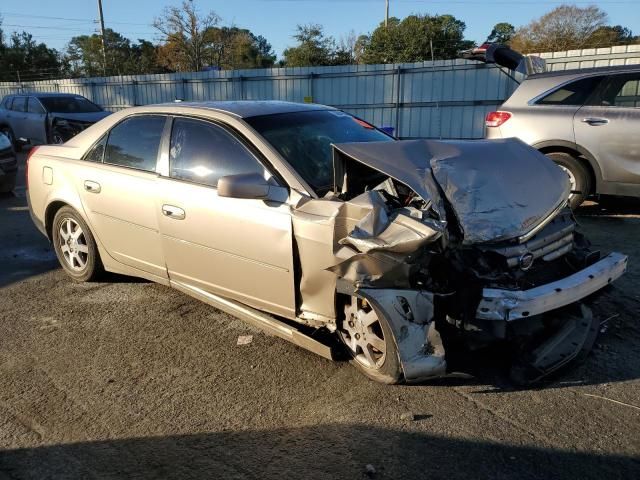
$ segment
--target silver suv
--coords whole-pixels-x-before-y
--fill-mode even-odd
[[[571,204],[575,209],[589,194],[603,194],[633,196],[640,196],[640,74],[640,65],[635,65],[542,73],[528,76],[508,100],[497,111],[489,113],[486,118],[486,138],[517,137],[547,155],[569,174],[572,186]]]

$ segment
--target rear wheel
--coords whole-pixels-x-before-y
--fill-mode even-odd
[[[56,254],[61,265],[64,269],[75,281],[82,282],[94,280],[102,273],[103,269],[96,243],[87,225],[81,217],[71,207],[63,207],[55,215],[52,228],[52,238]]]
[[[571,208],[575,209],[583,203],[587,196],[591,193],[592,183],[590,174],[586,167],[575,157],[567,153],[561,152],[552,152],[545,155],[552,160],[568,175],[571,186],[571,193],[569,199]]]
[[[384,318],[380,318],[366,300],[351,296],[351,302],[346,305],[344,310],[345,316],[339,329],[339,336],[346,347],[352,359],[351,363],[360,371],[368,377],[379,382],[389,384],[398,383],[402,377],[402,371],[397,350],[390,327]]]

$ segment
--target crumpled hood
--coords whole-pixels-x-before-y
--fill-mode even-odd
[[[49,115],[56,118],[75,121],[86,122],[90,122],[95,123],[111,114],[111,112],[105,111],[100,111],[98,112],[76,113],[64,113],[50,112]]]
[[[356,143],[333,145],[337,153],[333,163],[339,162],[341,154],[386,174],[409,187],[424,199],[431,199],[436,209],[443,219],[442,196],[449,203],[463,232],[463,244],[495,242],[525,235],[547,217],[569,197],[570,187],[567,175],[550,160],[520,140],[513,139],[458,141],[414,140],[387,142]],[[342,170],[333,166],[337,173]]]

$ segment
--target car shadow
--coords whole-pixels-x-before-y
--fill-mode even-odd
[[[321,479],[401,478],[412,479],[507,479],[514,478],[539,479],[593,479],[636,478],[640,470],[639,460],[630,456],[594,453],[507,444],[481,440],[467,440],[388,428],[357,425],[324,424],[304,427],[263,430],[256,429],[236,431],[71,443],[0,451],[0,474],[12,479],[64,478],[69,479],[91,478],[182,479],[220,478],[229,479],[288,479],[292,478]]]

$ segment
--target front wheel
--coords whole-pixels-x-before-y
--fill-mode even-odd
[[[569,197],[570,206],[573,210],[580,206],[591,192],[591,177],[586,167],[575,157],[567,153],[561,152],[552,152],[545,155],[552,160],[568,175],[571,187],[571,193]]]
[[[379,318],[372,306],[364,299],[351,296],[351,301],[346,305],[344,311],[345,316],[339,327],[339,335],[352,359],[351,363],[361,372],[368,377],[376,381],[387,384],[394,384],[400,382],[402,378],[402,371],[397,350],[390,327],[384,318]]]
[[[77,212],[69,207],[63,207],[55,215],[52,228],[52,238],[56,254],[61,265],[69,276],[75,281],[82,282],[94,280],[102,273],[103,269],[96,243],[87,225]]]

